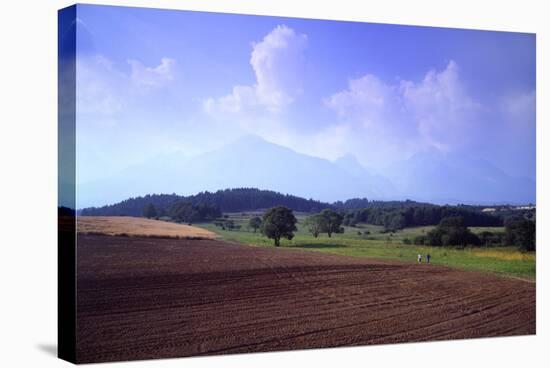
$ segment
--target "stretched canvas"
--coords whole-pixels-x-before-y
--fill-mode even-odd
[[[59,357],[81,363],[476,338],[536,334],[535,293],[536,173],[535,168],[536,34],[94,5],[75,5],[59,11]]]

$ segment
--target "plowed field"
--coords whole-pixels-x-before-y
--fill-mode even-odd
[[[535,284],[520,280],[423,264],[408,264],[284,249],[239,245],[213,240],[158,239],[80,234],[78,238],[77,359],[80,363],[138,359],[375,344],[529,334],[535,333]]]

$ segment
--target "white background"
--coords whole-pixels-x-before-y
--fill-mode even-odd
[[[57,95],[57,10],[73,3],[58,0],[16,1],[2,1],[0,16],[0,276],[0,365],[4,367],[53,367],[70,365],[56,358],[56,282],[57,128],[56,123]],[[200,358],[189,358],[112,364],[112,366],[143,367],[147,366],[172,367],[184,365],[188,367],[256,367],[307,366],[332,367],[337,366],[462,367],[466,366],[523,367],[540,367],[550,365],[550,345],[548,267],[548,196],[543,190],[549,188],[548,165],[542,157],[549,157],[547,120],[548,80],[550,38],[548,12],[544,7],[545,1],[470,1],[386,0],[373,2],[344,0],[331,1],[263,0],[250,1],[238,0],[179,1],[173,0],[143,1],[88,1],[87,3],[113,4],[317,18],[530,32],[537,32],[537,184],[538,193],[537,310],[537,336],[331,349],[281,353],[269,353]]]

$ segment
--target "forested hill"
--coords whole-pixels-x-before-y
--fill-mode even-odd
[[[372,201],[365,198],[357,198],[331,204],[272,191],[253,188],[223,189],[215,192],[203,192],[189,196],[181,196],[174,194],[156,194],[128,199],[118,203],[97,208],[87,208],[80,211],[81,216],[132,216],[161,217],[166,216],[186,222],[207,221],[219,217],[225,212],[238,212],[262,210],[281,205],[285,206],[297,212],[317,213],[326,208],[333,208],[344,215],[344,225],[353,226],[359,223],[368,223],[383,226],[388,229],[399,229],[412,226],[437,225],[443,218],[460,216],[468,226],[502,226],[505,219],[511,216],[534,217],[534,210],[527,214],[516,210],[503,211],[499,210],[491,214],[482,212],[483,207],[462,205],[452,206],[442,206],[412,201]]]
[[[314,213],[331,206],[327,203],[271,191],[252,188],[222,189],[215,192],[203,192],[189,196],[181,196],[174,194],[156,194],[139,197],[131,198],[118,203],[101,207],[93,207],[84,209],[79,213],[84,216],[142,216],[145,206],[152,204],[160,216],[167,214],[174,203],[184,201],[196,206],[206,205],[217,208],[223,212],[235,212],[265,209],[278,205],[283,205],[295,211]]]
[[[335,209],[343,211],[355,210],[367,208],[390,209],[404,209],[413,207],[432,206],[438,206],[429,203],[413,201],[414,200],[407,200],[401,201],[395,200],[391,201],[371,200],[364,198],[354,198],[344,201],[338,201],[333,203],[332,206]]]

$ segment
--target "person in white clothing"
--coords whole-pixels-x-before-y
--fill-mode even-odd
[[[417,260],[418,258],[418,263],[422,263],[422,255],[420,254],[418,254]]]

